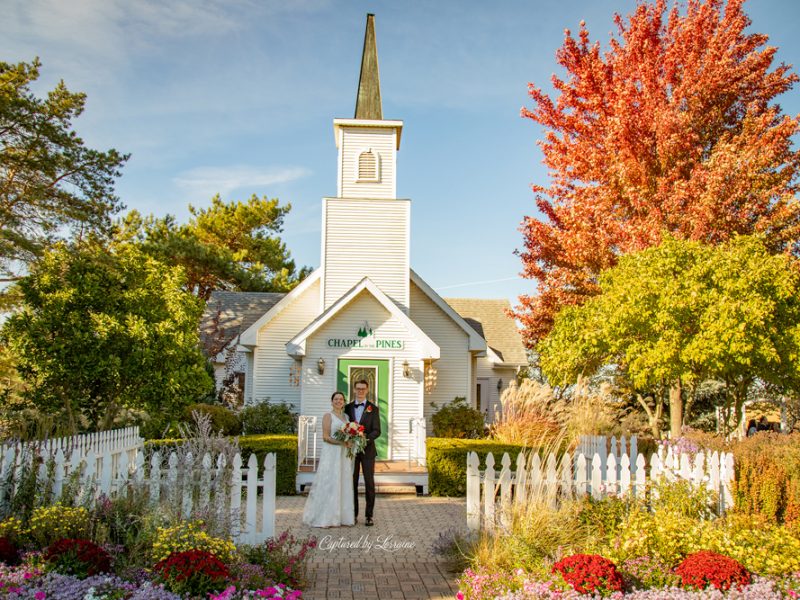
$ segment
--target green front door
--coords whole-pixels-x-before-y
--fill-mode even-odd
[[[388,423],[389,401],[389,360],[341,359],[338,362],[337,390],[343,392],[350,402],[355,399],[354,384],[361,379],[366,380],[369,384],[368,401],[374,403],[379,407],[381,430],[381,435],[376,441],[377,459],[388,459]]]

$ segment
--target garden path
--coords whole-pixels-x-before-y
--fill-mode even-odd
[[[351,600],[372,599],[397,599],[454,598],[457,591],[456,574],[448,572],[445,560],[433,552],[432,546],[439,538],[439,534],[450,529],[466,532],[466,506],[464,498],[441,498],[404,495],[379,495],[375,503],[375,527],[367,527],[361,522],[353,527],[314,529],[301,524],[305,496],[279,496],[276,500],[276,534],[286,530],[298,538],[316,536],[320,545],[311,552],[309,567],[310,584],[303,597],[312,600],[331,598]]]

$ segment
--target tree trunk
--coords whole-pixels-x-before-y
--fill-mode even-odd
[[[654,439],[661,439],[659,424],[663,410],[663,394],[655,403],[655,410],[651,409],[647,402],[651,397],[643,398],[637,393],[637,400],[644,409],[647,416],[649,425],[651,429]]]
[[[669,394],[670,416],[670,426],[671,436],[673,440],[680,437],[683,421],[683,410],[682,389],[681,380],[679,379],[670,387]]]

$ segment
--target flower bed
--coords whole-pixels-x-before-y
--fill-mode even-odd
[[[650,487],[639,498],[564,499],[555,507],[533,494],[515,507],[507,522],[493,531],[483,531],[477,539],[459,548],[461,555],[470,557],[470,567],[460,577],[460,596],[466,600],[511,599],[571,599],[597,597],[656,599],[800,598],[800,520],[789,520],[789,511],[756,511],[742,502],[725,516],[716,515],[717,498],[705,488],[688,482],[665,480]],[[800,437],[787,435],[788,441],[781,441],[785,455],[790,448],[800,456]]]

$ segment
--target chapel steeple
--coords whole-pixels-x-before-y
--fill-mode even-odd
[[[366,277],[407,313],[409,305],[409,277],[410,201],[396,197],[397,157],[403,125],[403,121],[383,119],[382,111],[374,16],[368,13],[354,119],[334,119],[334,135],[338,151],[337,196],[323,200],[322,253],[322,310],[329,308],[353,287]]]
[[[370,13],[367,17],[367,21],[364,42],[360,75],[354,118],[366,120],[383,120],[382,109],[377,49],[374,21],[376,16]]]

